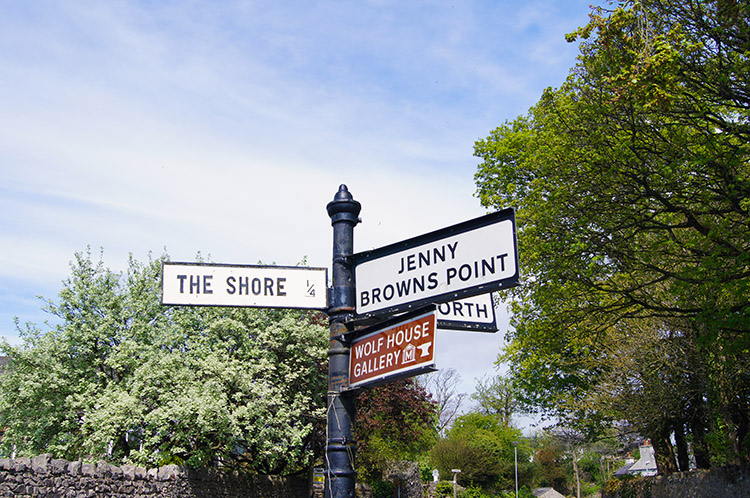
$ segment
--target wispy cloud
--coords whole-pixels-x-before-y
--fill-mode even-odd
[[[0,22],[0,175],[0,289],[5,297],[0,305],[0,335],[14,337],[11,315],[37,320],[34,294],[55,295],[74,252],[103,245],[108,265],[124,267],[129,251],[141,259],[166,247],[174,259],[191,259],[199,250],[222,262],[294,264],[307,255],[311,265],[326,266],[330,258],[330,230],[325,205],[343,182],[363,205],[363,224],[356,229],[356,249],[365,250],[452,224],[484,213],[474,197],[472,144],[502,122],[526,111],[545,87],[560,85],[573,63],[576,48],[565,43],[562,35],[586,21],[588,3],[580,0],[515,2],[475,1],[270,2],[220,1],[171,2],[23,1],[5,1]],[[496,352],[487,347],[480,364],[490,368]],[[470,385],[475,375],[463,374]]]

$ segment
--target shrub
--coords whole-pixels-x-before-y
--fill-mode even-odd
[[[441,497],[446,496],[453,497],[453,485],[452,481],[439,481],[436,485],[436,491],[437,495]]]
[[[371,486],[373,490],[373,498],[392,498],[393,494],[393,483],[386,481],[379,480],[371,483]]]
[[[461,491],[458,495],[459,498],[492,498],[492,496],[486,493],[479,488],[475,487],[471,487]]]

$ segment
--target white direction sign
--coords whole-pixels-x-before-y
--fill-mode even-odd
[[[356,299],[356,314],[361,315],[373,315],[405,311],[431,303],[440,303],[477,295],[518,284],[518,261],[514,210],[507,209],[391,245],[354,255]]]
[[[266,307],[312,309],[327,309],[327,268],[319,268],[189,263],[164,262],[162,268],[162,305]]]
[[[437,325],[439,329],[459,330],[463,330],[487,332],[497,332],[498,330],[494,305],[491,292],[459,300],[439,304],[437,307],[438,316]]]

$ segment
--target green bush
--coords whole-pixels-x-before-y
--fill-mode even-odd
[[[520,488],[519,487],[518,498],[535,498],[531,490],[526,486],[524,486]],[[516,498],[516,494],[514,490],[508,491],[503,491],[498,494],[496,498]]]
[[[436,491],[437,495],[441,497],[446,496],[453,497],[453,485],[452,481],[439,481],[436,485]]]
[[[393,485],[391,482],[379,480],[380,481],[375,481],[370,484],[373,490],[373,498],[392,498],[393,494]]]
[[[457,494],[459,498],[494,498],[490,495],[485,493],[482,489],[475,487],[471,487],[466,489]]]
[[[522,486],[519,490],[519,498],[535,498],[532,491],[526,486]]]
[[[429,459],[429,454],[425,453],[418,457],[417,461],[422,482],[432,482],[433,478],[432,473],[434,468]]]

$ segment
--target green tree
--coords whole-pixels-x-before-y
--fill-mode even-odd
[[[569,479],[569,473],[567,467],[567,460],[563,444],[558,439],[547,436],[541,439],[539,446],[534,453],[534,461],[537,481],[540,487],[553,487],[556,491],[566,494],[570,492]]]
[[[415,461],[420,454],[429,449],[435,440],[437,418],[436,407],[427,391],[413,379],[409,378],[392,382],[362,391],[358,394],[356,414],[357,466],[359,474],[367,480],[376,480],[382,477],[381,473],[388,461],[399,460],[408,460]]]
[[[554,427],[538,432],[533,438],[534,456],[533,460],[536,482],[539,487],[552,487],[563,494],[581,496],[589,496],[596,493],[605,483],[607,476],[607,458],[621,451],[622,443],[615,437],[592,443],[585,441],[581,434],[575,431],[565,430],[560,427]]]
[[[750,300],[750,222],[750,148],[749,7],[746,2],[648,0],[621,2],[610,9],[594,8],[590,23],[568,37],[581,40],[579,61],[560,89],[548,89],[527,115],[505,124],[477,143],[475,152],[483,161],[476,175],[479,196],[486,207],[517,206],[521,263],[525,285],[510,291],[514,314],[511,341],[502,358],[513,363],[514,379],[528,405],[574,422],[591,435],[619,416],[638,421],[661,455],[670,454],[669,432],[678,431],[709,449],[705,464],[747,460],[750,413]],[[615,389],[613,371],[624,372],[616,340],[631,336],[633,344],[645,329],[658,338],[650,343],[658,367],[643,371],[633,391],[641,400],[624,415],[614,402],[591,404],[592,392],[602,394],[605,384]],[[690,388],[670,403],[666,416],[650,418],[665,391],[656,388],[667,377]],[[688,376],[668,370],[669,356],[676,347],[691,351]],[[665,472],[675,470],[667,457]],[[655,348],[661,342],[670,342],[671,347]]]
[[[709,461],[706,437],[706,404],[703,397],[708,390],[703,355],[688,330],[684,332],[675,322],[668,326],[661,320],[642,320],[637,323],[622,324],[609,330],[606,371],[583,402],[587,410],[608,410],[615,419],[628,420],[631,429],[637,433],[650,435],[658,449],[657,460],[663,470],[676,470],[674,463],[676,457],[681,471],[689,468],[688,438],[692,439],[692,450],[698,464],[706,467]],[[674,448],[669,441],[673,436],[676,442]]]
[[[525,483],[530,481],[532,472],[529,460],[530,449],[518,429],[501,424],[498,414],[487,414],[476,412],[470,412],[457,418],[446,438],[439,440],[430,452],[431,460],[442,476],[452,476],[451,469],[461,469],[458,480],[462,486],[472,485],[495,491],[513,489],[515,485],[514,441],[518,443],[519,480]]]
[[[2,346],[12,365],[0,381],[0,425],[7,427],[1,451],[29,455],[45,452],[67,459],[102,459],[152,466],[173,461],[199,467],[220,460],[228,467],[242,466],[259,472],[278,473],[296,472],[311,459],[317,429],[324,418],[326,329],[315,315],[300,311],[228,308],[163,307],[160,303],[161,259],[140,263],[131,258],[125,274],[115,273],[86,254],[77,254],[57,302],[48,301],[47,308],[61,323],[46,333],[31,325],[22,331],[23,343],[20,347]]]
[[[498,416],[500,425],[509,427],[513,424],[512,417],[523,414],[522,406],[520,402],[518,393],[510,377],[495,376],[490,378],[484,377],[476,381],[475,391],[470,397],[478,403],[478,409],[481,413],[488,414],[493,414]]]

